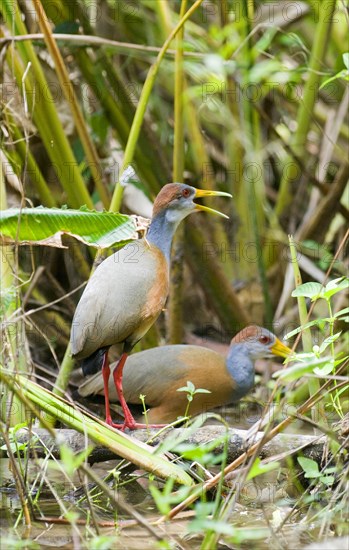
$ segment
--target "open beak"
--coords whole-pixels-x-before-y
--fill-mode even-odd
[[[271,348],[272,353],[275,355],[285,358],[294,353],[289,347],[284,344],[278,339],[277,338],[275,342]]]
[[[223,196],[227,197],[232,198],[232,195],[228,193],[224,192],[215,191],[207,190],[196,189],[195,198],[207,197],[212,196]],[[195,202],[195,209],[201,211],[203,211],[218,215],[228,219],[228,216],[222,213],[221,212],[205,206],[204,205],[196,204]]]

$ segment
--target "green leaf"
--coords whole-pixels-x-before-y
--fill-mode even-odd
[[[64,465],[65,470],[70,477],[74,472],[75,469],[74,464],[74,453],[70,447],[69,447],[65,444],[61,444],[60,447],[60,453],[61,459]]]
[[[320,319],[316,319],[309,322],[299,327],[288,333],[284,336],[284,339],[287,340],[300,332],[305,329],[311,327],[315,325],[320,325],[324,323],[322,322],[328,322],[332,319],[328,318],[324,318]]]
[[[188,381],[187,380],[187,385],[183,387],[177,389],[177,391],[182,392],[186,392],[189,394],[194,395],[195,393],[195,386],[192,382]]]
[[[332,485],[334,483],[335,479],[335,477],[334,476],[326,475],[327,476],[322,476],[320,477],[320,481],[326,485]]]
[[[335,294],[347,288],[349,288],[349,278],[345,277],[340,277],[329,282],[323,290],[322,293],[322,297],[328,299]]]
[[[73,236],[90,246],[105,248],[137,238],[137,224],[132,217],[116,213],[106,212],[99,212],[82,208],[78,210],[67,209],[36,207],[38,208],[9,209],[0,212],[0,238],[5,244],[15,242],[22,244],[37,244],[62,247],[61,234],[68,234]]]
[[[187,386],[190,392],[194,393],[195,391],[195,386],[191,381],[187,381]]]
[[[149,486],[149,490],[157,507],[159,511],[162,515],[166,515],[169,513],[170,509],[170,505],[168,501],[164,498],[162,493],[154,484],[150,483]]]
[[[321,90],[323,88],[328,84],[333,81],[337,80],[341,78],[345,80],[349,80],[349,70],[345,69],[342,70],[337,73],[337,74],[332,77],[331,77],[323,82],[319,89]]]
[[[326,338],[322,343],[319,349],[319,352],[320,354],[324,352],[329,345],[336,341],[339,337],[341,333],[341,331],[339,332]]]
[[[320,297],[323,287],[320,283],[314,282],[308,282],[298,286],[292,293],[292,297],[307,297],[312,299],[312,301],[315,299]]]
[[[335,75],[325,80],[320,87],[321,90],[324,87],[329,83],[333,81],[341,78],[345,80],[349,80],[349,52],[345,52],[342,56],[343,63],[346,68],[341,70]]]
[[[306,363],[298,363],[295,365],[278,371],[273,374],[273,378],[278,378],[284,382],[290,382],[298,379],[302,376],[309,373],[313,372],[315,367],[322,366],[328,364],[329,358],[318,359],[315,355],[310,353],[308,354],[302,354],[304,355],[308,355],[312,360]]]
[[[296,288],[292,293],[292,297],[307,297],[314,301],[317,299],[322,298],[327,300],[336,293],[349,287],[349,279],[345,277],[341,277],[330,281],[324,288],[320,283],[314,282],[308,282],[301,285]]]
[[[324,365],[324,366],[320,368],[316,367],[313,372],[317,375],[320,376],[326,376],[331,373],[333,372],[335,366],[333,362],[329,362]]]
[[[320,476],[319,468],[317,462],[311,459],[304,457],[297,457],[297,460],[301,467],[305,473],[305,477],[308,478],[316,478]]]
[[[333,315],[335,316],[333,317],[337,318],[341,318],[342,314],[344,317],[348,312],[349,314],[349,307],[347,307],[342,309]]]
[[[5,313],[11,304],[11,303],[15,303],[17,292],[16,288],[15,286],[11,286],[6,288],[0,289],[0,317],[2,317]]]
[[[76,454],[74,452],[70,447],[63,443],[60,446],[60,451],[61,459],[64,465],[65,470],[68,475],[72,476],[77,469],[86,461],[86,459],[93,449],[92,445],[88,447],[80,453]]]
[[[347,52],[342,55],[343,62],[346,68],[349,72],[349,52]]]
[[[261,463],[261,459],[257,457],[254,461],[252,466],[248,474],[246,480],[250,480],[258,476],[259,475],[264,474],[278,468],[281,464],[278,462],[272,462],[267,464],[263,464]]]
[[[98,139],[102,146],[106,141],[108,135],[108,131],[109,127],[107,118],[102,110],[100,110],[91,114],[90,119],[90,124],[93,132]]]
[[[189,524],[188,529],[189,532],[197,532],[201,533],[207,531],[212,531],[221,534],[226,535],[232,537],[235,533],[235,527],[226,522],[222,520],[215,520],[207,518],[203,519],[199,518],[194,520]]]
[[[207,394],[211,393],[211,391],[206,389],[200,388],[199,388],[195,390],[195,394],[199,394],[199,393],[203,394]]]

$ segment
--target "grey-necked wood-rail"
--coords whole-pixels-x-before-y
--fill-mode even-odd
[[[133,429],[144,426],[136,423],[128,407],[123,394],[122,375],[127,356],[135,345],[145,334],[157,319],[165,304],[169,288],[169,269],[172,238],[178,225],[186,216],[195,211],[207,211],[227,217],[217,211],[194,202],[196,198],[212,196],[232,196],[228,193],[197,189],[189,185],[178,183],[171,183],[164,186],[155,199],[152,219],[145,238],[134,241],[104,260],[97,268],[89,280],[77,306],[73,320],[71,334],[71,348],[73,357],[82,361],[83,374],[93,374],[102,367],[106,413],[106,422],[111,426],[122,429],[128,428]],[[109,347],[116,344],[123,344],[123,352],[113,372],[113,379],[116,392],[124,413],[124,423],[120,425],[112,422],[109,403],[109,386],[110,370],[108,356]]]
[[[215,407],[237,402],[254,387],[255,370],[254,366],[256,359],[273,355],[285,357],[291,354],[291,349],[286,346],[268,329],[253,325],[247,327],[233,337],[226,357],[210,349],[192,345],[171,345],[159,347],[136,353],[130,356],[124,370],[123,381],[124,394],[128,403],[140,404],[140,394],[145,395],[145,403],[149,406],[148,419],[151,423],[168,423],[183,415],[186,409],[187,397],[185,393],[176,390],[186,385],[190,380],[195,387],[209,390],[211,393],[197,393],[190,406],[190,415],[197,415]],[[79,392],[81,396],[103,393],[104,389],[102,375],[99,373],[80,385]],[[118,401],[118,397],[111,383],[109,389],[111,401]]]

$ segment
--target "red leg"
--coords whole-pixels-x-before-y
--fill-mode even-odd
[[[111,414],[110,411],[109,390],[108,386],[110,374],[109,360],[108,355],[108,351],[107,349],[103,356],[102,373],[104,385],[105,404],[106,422],[108,424],[112,424]]]
[[[123,353],[120,358],[113,372],[113,376],[118,398],[123,410],[125,419],[123,424],[116,424],[112,422],[110,414],[109,399],[109,394],[108,389],[106,392],[106,384],[104,374],[104,369],[103,372],[104,385],[106,404],[106,422],[113,427],[123,431],[127,428],[131,429],[131,430],[139,428],[146,428],[147,424],[136,423],[123,395],[122,380],[123,369],[127,358],[127,353]],[[149,425],[149,427],[162,427],[166,425]],[[110,371],[108,362],[108,381]],[[108,398],[108,405],[107,402],[107,396]]]
[[[114,383],[117,392],[118,398],[123,410],[125,419],[124,423],[121,427],[123,430],[127,427],[131,429],[135,429],[136,423],[129,408],[123,395],[122,380],[123,369],[127,358],[127,353],[124,352],[121,356],[113,372]],[[114,428],[119,426],[114,424]]]

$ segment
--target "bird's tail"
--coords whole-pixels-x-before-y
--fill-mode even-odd
[[[105,348],[101,348],[88,357],[82,360],[81,367],[84,376],[95,374],[102,368],[103,361],[103,357],[105,353],[108,349],[106,346]]]

